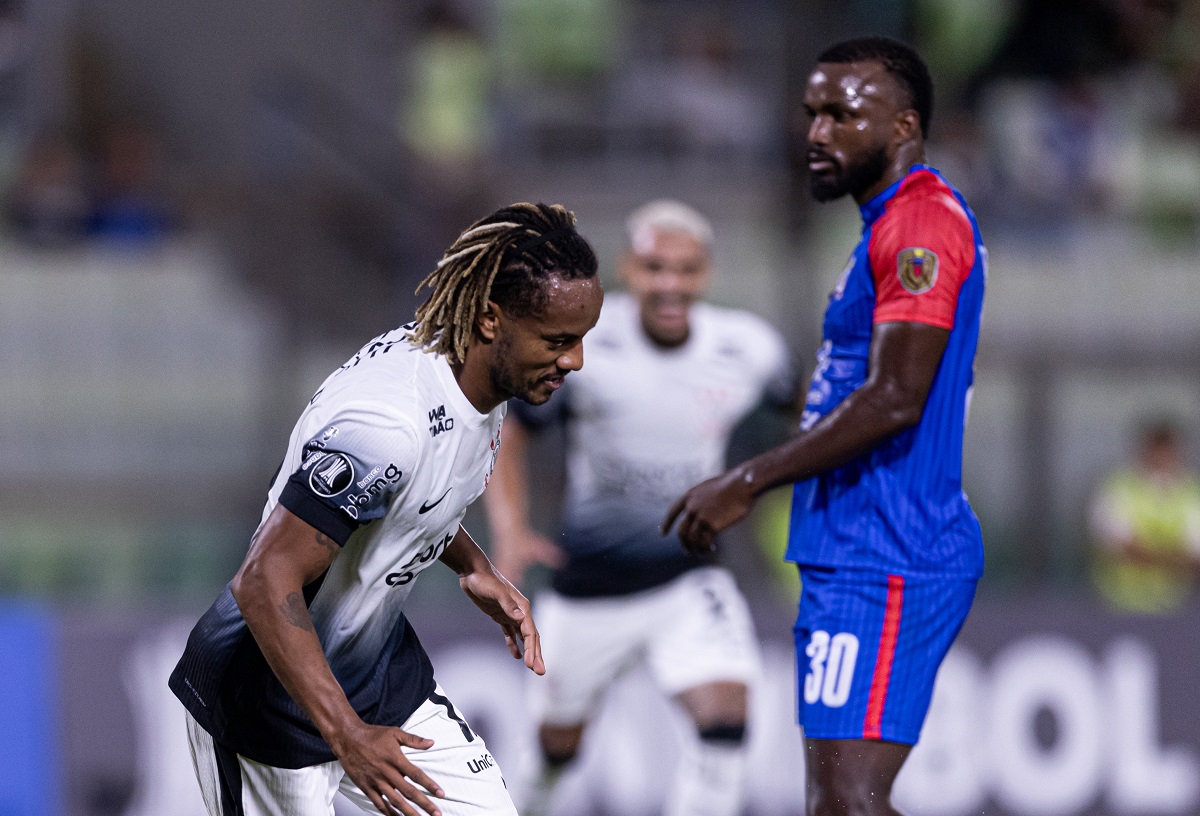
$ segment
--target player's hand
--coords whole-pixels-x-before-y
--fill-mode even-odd
[[[497,571],[489,566],[488,570],[478,570],[460,575],[460,585],[469,598],[486,614],[500,625],[511,654],[517,659],[523,659],[526,666],[538,675],[545,675],[545,668],[541,653],[540,637],[533,620],[528,599]]]
[[[498,572],[518,587],[523,584],[525,575],[529,568],[538,563],[556,569],[564,565],[566,558],[562,549],[546,537],[531,529],[526,529],[519,532],[504,535],[502,539],[498,536],[494,550],[493,562]]]
[[[432,747],[434,741],[416,736],[396,727],[376,726],[360,722],[332,747],[348,776],[367,796],[379,811],[386,816],[421,816],[422,811],[430,816],[440,816],[440,810],[430,797],[445,798],[444,790],[406,757],[401,748],[424,750]]]
[[[750,481],[741,470],[735,469],[696,485],[683,494],[668,511],[661,528],[662,535],[667,535],[678,518],[679,535],[685,549],[695,555],[707,555],[715,551],[716,535],[745,518],[753,508],[756,498]]]

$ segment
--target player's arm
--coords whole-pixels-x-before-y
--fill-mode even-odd
[[[698,552],[710,551],[715,535],[745,517],[760,494],[777,486],[805,479],[853,461],[891,436],[919,423],[949,336],[948,329],[916,322],[888,322],[875,324],[871,341],[868,379],[811,430],[745,462],[722,475],[693,487],[674,504],[663,523],[664,534],[679,518],[679,534],[687,549]]]
[[[871,450],[888,438],[919,423],[949,336],[948,330],[927,324],[907,322],[877,323],[873,329],[868,380],[844,400],[826,417],[809,431],[735,468],[741,481],[751,484],[756,494],[780,485],[801,480],[846,464]]]
[[[525,573],[530,566],[540,563],[553,567],[561,566],[564,559],[561,550],[532,527],[529,520],[530,498],[528,472],[528,455],[531,433],[520,420],[510,415],[504,421],[502,445],[484,497],[491,538],[493,559],[498,570],[519,587],[523,582]]]
[[[688,549],[702,552],[711,549],[715,535],[746,516],[758,495],[772,487],[807,478],[851,462],[894,434],[918,424],[955,321],[960,288],[976,264],[975,230],[968,214],[944,186],[926,179],[917,194],[884,214],[874,225],[868,245],[869,264],[876,290],[867,380],[806,433],[716,478],[696,486],[677,501],[664,520],[664,533],[679,516],[681,538]]]
[[[398,729],[365,724],[351,706],[328,664],[304,598],[304,588],[325,574],[340,550],[339,544],[279,504],[264,522],[231,586],[232,594],[263,655],[286,690],[311,719],[354,781],[383,814],[397,812],[412,816],[419,812],[409,803],[414,802],[431,815],[441,812],[415,783],[439,798],[444,795],[441,787],[405,758],[399,746],[422,749],[431,747],[433,743]]]
[[[1114,479],[1106,483],[1093,503],[1090,521],[1091,531],[1097,545],[1111,555],[1133,564],[1170,570],[1182,575],[1200,568],[1200,508],[1192,508],[1186,517],[1180,549],[1176,551],[1156,549],[1145,544],[1136,533],[1135,513],[1128,496]]]
[[[458,574],[460,586],[469,598],[501,627],[511,654],[517,659],[524,658],[525,665],[537,674],[544,675],[545,669],[541,654],[540,641],[527,598],[496,570],[486,555],[477,545],[466,530],[460,526],[451,543],[439,559]]]

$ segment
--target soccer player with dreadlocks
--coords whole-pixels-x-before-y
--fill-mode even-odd
[[[422,285],[432,291],[412,324],[379,336],[327,378],[300,416],[245,560],[234,578],[194,628],[169,684],[186,708],[195,769],[210,816],[328,816],[338,790],[364,809],[409,816],[516,816],[503,780],[480,737],[472,731],[435,681],[431,663],[401,609],[418,573],[438,560],[457,572],[463,592],[501,626],[511,653],[537,674],[544,673],[539,638],[525,598],[498,572],[460,524],[467,506],[483,492],[495,462],[507,398],[540,404],[582,365],[582,338],[598,320],[602,299],[594,252],[576,230],[573,215],[559,206],[519,204],[499,210],[462,233]]]

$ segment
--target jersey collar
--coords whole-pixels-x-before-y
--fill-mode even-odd
[[[930,171],[936,174],[937,170],[926,164],[914,164],[906,175],[895,182],[864,204],[860,205],[860,213],[865,224],[869,226],[883,214],[887,204],[909,177],[914,173],[920,171]]]

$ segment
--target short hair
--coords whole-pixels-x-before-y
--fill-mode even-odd
[[[868,36],[842,41],[824,50],[817,58],[818,63],[878,62],[898,81],[908,94],[910,106],[918,112],[922,136],[927,139],[933,110],[934,94],[933,83],[927,66],[918,53],[909,45],[891,38],[880,36]]]
[[[417,286],[417,293],[427,286],[432,295],[417,309],[415,323],[408,332],[413,342],[423,349],[444,355],[456,364],[464,361],[479,312],[492,300],[507,312],[520,316],[539,313],[550,302],[546,282],[549,278],[580,279],[597,277],[598,263],[590,244],[575,230],[575,215],[560,205],[516,203],[479,220],[464,231],[446,251],[438,266]]]
[[[657,199],[638,208],[629,215],[626,221],[626,227],[630,245],[636,253],[641,251],[640,247],[645,246],[649,231],[656,230],[681,232],[690,236],[708,248],[713,243],[713,230],[711,224],[702,214],[692,207],[679,201],[670,199]]]

